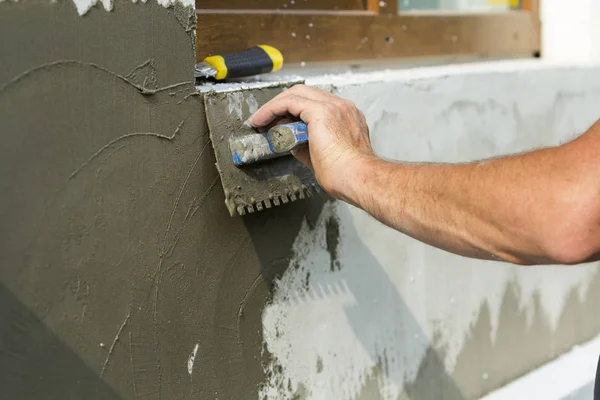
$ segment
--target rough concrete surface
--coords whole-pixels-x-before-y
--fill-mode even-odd
[[[282,269],[300,222],[319,198],[293,208],[242,219],[228,216],[206,129],[202,102],[193,85],[193,12],[179,7],[166,9],[155,3],[116,2],[111,13],[95,7],[81,18],[71,2],[28,1],[0,3],[0,49],[4,55],[0,75],[0,192],[0,364],[0,399],[214,399],[255,399],[263,376],[261,365],[261,315],[272,276]],[[264,247],[270,240],[278,246]]]
[[[506,382],[600,331],[594,307],[600,300],[600,280],[594,267],[527,269],[461,259],[427,247],[388,230],[359,211],[321,196],[240,218],[229,217],[209,141],[202,100],[193,85],[193,12],[177,4],[169,9],[155,3],[114,2],[111,13],[94,6],[81,18],[72,2],[31,0],[0,4],[0,115],[0,399],[249,399],[264,398],[391,399],[471,399]],[[597,69],[569,71],[557,69],[548,71],[433,79],[410,83],[384,79],[375,84],[339,85],[330,89],[357,102],[367,115],[377,150],[386,157],[410,160],[462,161],[552,143],[580,132],[596,116],[600,94]]]

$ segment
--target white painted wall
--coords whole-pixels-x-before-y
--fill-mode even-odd
[[[341,202],[326,205],[316,226],[304,225],[294,245],[296,268],[290,268],[277,284],[273,301],[263,312],[263,331],[267,348],[272,354],[271,375],[261,393],[269,399],[288,399],[297,391],[303,391],[309,399],[356,399],[369,381],[375,380],[378,394],[368,398],[397,399],[406,384],[414,380],[427,349],[435,339],[436,348],[445,349],[441,360],[450,376],[481,309],[486,303],[490,310],[491,342],[496,340],[504,293],[511,284],[519,288],[519,310],[525,310],[529,322],[536,316],[535,294],[539,295],[539,311],[550,326],[549,336],[555,329],[569,293],[576,289],[582,302],[586,299],[588,287],[598,272],[598,266],[528,268],[466,259],[437,250],[406,237],[380,224],[361,211]],[[556,144],[584,131],[600,116],[600,67],[561,67],[538,61],[525,61],[442,67],[313,78],[307,83],[331,88],[337,94],[355,102],[367,117],[375,149],[381,156],[406,161],[462,162]],[[326,224],[333,215],[340,220],[339,270],[331,271],[326,241]],[[473,367],[473,374],[481,374],[481,392],[493,374],[525,373],[530,367],[520,354],[528,343],[517,343],[514,349],[514,370],[492,372]],[[375,373],[377,364],[385,364],[385,370]]]
[[[541,0],[542,34],[543,40],[542,47],[544,57],[550,60],[559,60],[585,62],[600,60],[600,12],[600,2],[596,0]]]

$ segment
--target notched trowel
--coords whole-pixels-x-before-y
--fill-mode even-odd
[[[283,87],[279,86],[219,92],[212,91],[205,94],[205,107],[212,144],[215,152],[217,166],[225,194],[225,203],[232,216],[244,215],[308,197],[320,191],[312,170],[302,164],[289,154],[290,149],[307,144],[306,124],[300,123],[280,125],[265,133],[258,133],[244,123],[260,106],[282,91]]]

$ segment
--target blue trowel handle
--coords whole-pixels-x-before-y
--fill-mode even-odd
[[[302,122],[294,122],[275,126],[265,133],[255,133],[230,137],[229,142],[233,163],[237,166],[242,166],[269,159],[287,155],[294,149],[308,144],[308,129],[306,124]]]
[[[303,122],[295,122],[291,123],[278,125],[270,129],[267,133],[267,138],[271,151],[275,154],[286,154],[298,147],[303,146],[308,144],[308,126]]]

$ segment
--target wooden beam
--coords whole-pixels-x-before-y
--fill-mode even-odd
[[[503,13],[459,14],[414,13],[397,15],[377,15],[367,12],[322,13],[304,12],[250,12],[242,10],[233,13],[213,10],[197,10],[197,29],[196,34],[197,56],[199,60],[209,55],[242,50],[257,44],[268,44],[281,49],[286,62],[335,61],[408,57],[473,55],[506,56],[532,54],[540,49],[539,29],[529,11],[512,11]]]
[[[521,0],[521,8],[522,10],[533,11],[537,12],[538,11],[538,7],[539,5],[537,0]]]
[[[373,12],[378,14],[380,10],[379,4],[379,0],[367,0],[366,7],[366,9]]]
[[[542,24],[540,16],[540,0],[521,0],[521,9],[530,13],[530,16],[537,32],[539,32],[541,38],[541,24]],[[541,43],[538,49],[533,52],[534,56],[541,57]]]
[[[277,9],[282,10],[365,10],[363,0],[225,0],[195,0],[197,9],[269,9],[273,10]]]
[[[367,10],[374,12],[378,14],[390,14],[394,15],[398,14],[398,0],[367,0]]]

